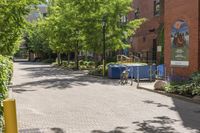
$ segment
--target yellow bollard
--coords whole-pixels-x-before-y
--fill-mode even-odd
[[[3,101],[3,107],[5,123],[5,133],[18,133],[17,122],[16,107],[15,99],[7,99]]]

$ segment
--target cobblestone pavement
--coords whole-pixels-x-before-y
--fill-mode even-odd
[[[23,62],[21,63],[15,63],[15,69],[12,90],[13,88],[13,93],[11,95],[16,98],[20,133],[200,133],[200,105],[191,103],[150,92],[136,89],[136,85],[131,86],[129,85],[120,86],[117,80],[111,80],[92,77],[87,75],[82,72],[73,72],[57,68],[50,67],[49,65],[35,64],[33,63]]]

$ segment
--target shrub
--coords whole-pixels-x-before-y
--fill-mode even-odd
[[[84,65],[84,61],[82,60],[80,60],[79,63],[80,67],[82,65]]]
[[[69,62],[68,68],[72,69],[75,68],[75,62]]]
[[[88,61],[86,65],[88,70],[89,69],[95,68],[95,62],[91,61]]]
[[[200,71],[195,73],[191,76],[191,78],[192,82],[190,83],[193,88],[192,93],[194,95],[200,95]]]
[[[63,61],[62,64],[63,67],[68,67],[68,62],[67,61]]]
[[[0,127],[4,126],[3,125],[3,110],[2,101],[8,97],[8,87],[7,87],[8,85],[11,81],[13,70],[13,65],[12,61],[8,58],[0,55],[0,102],[1,100],[0,109]]]
[[[166,91],[172,93],[177,93],[183,95],[189,96],[200,95],[200,72],[197,72],[193,74],[192,75],[190,78],[190,80],[179,82],[172,82],[168,84],[165,88]]]
[[[99,65],[97,68],[93,69],[92,68],[89,72],[89,74],[94,75],[103,75],[103,65]],[[105,75],[108,75],[108,68],[106,67],[105,71]]]
[[[88,69],[87,66],[83,65],[81,65],[80,68],[82,70],[87,70]]]
[[[46,59],[41,62],[45,63],[53,63],[54,61],[54,59]]]

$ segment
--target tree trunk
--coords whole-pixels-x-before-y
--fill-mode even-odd
[[[70,62],[70,52],[68,52],[67,55],[68,65]]]
[[[75,52],[75,59],[76,65],[76,69],[79,70],[79,65],[78,52],[78,40],[76,45]]]
[[[57,53],[57,60],[59,67],[61,64],[61,54],[59,53]]]

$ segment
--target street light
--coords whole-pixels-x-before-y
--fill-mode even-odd
[[[102,23],[103,37],[103,77],[105,77],[106,61],[105,58],[106,58],[106,54],[105,49],[106,41],[105,43],[106,39],[106,35],[105,37],[106,29],[106,20],[105,16],[103,16]]]

